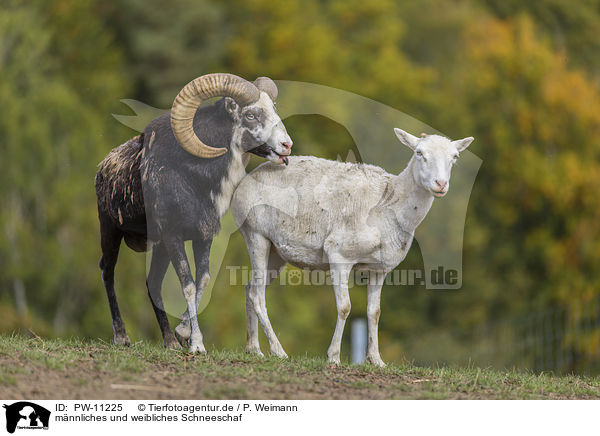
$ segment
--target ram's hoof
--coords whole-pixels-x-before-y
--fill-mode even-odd
[[[175,336],[180,345],[184,348],[188,348],[189,346],[189,337],[185,337],[180,335],[176,330],[175,332]]]
[[[181,322],[175,329],[174,333],[181,346],[185,348],[188,348],[190,344],[189,339],[191,335],[191,326],[187,323]]]
[[[131,346],[131,342],[127,334],[117,334],[119,335],[114,335],[114,342],[116,345],[123,346]]]
[[[168,339],[164,339],[163,341],[165,348],[170,349],[176,350],[178,349],[182,349],[182,346],[175,337],[176,336],[172,336],[172,337]]]

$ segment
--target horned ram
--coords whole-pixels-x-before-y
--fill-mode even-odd
[[[137,252],[152,249],[152,258],[147,280],[147,289],[166,347],[175,348],[189,341],[191,352],[205,352],[196,312],[203,291],[209,281],[209,254],[212,241],[220,227],[220,219],[228,209],[233,192],[240,181],[246,175],[243,155],[248,152],[285,165],[293,144],[274,106],[278,90],[272,79],[261,77],[252,83],[234,75],[219,73],[199,77],[187,84],[176,97],[170,112],[151,121],[142,134],[113,149],[100,164],[95,180],[101,235],[102,256],[100,266],[111,312],[115,344],[130,344],[117,302],[114,285],[114,272],[121,241]],[[176,330],[177,339],[172,331],[164,309],[160,288],[170,261],[173,265],[182,287],[188,308]],[[191,240],[196,267],[196,281],[192,275],[184,247],[186,240]],[[213,104],[200,106],[202,102],[213,97],[223,97]]]

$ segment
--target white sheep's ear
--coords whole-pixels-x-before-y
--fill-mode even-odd
[[[414,151],[416,148],[419,138],[416,137],[403,130],[398,128],[394,128],[394,131],[400,142],[412,149]]]
[[[465,149],[471,144],[474,139],[473,137],[466,137],[466,138],[458,140],[452,141],[452,143],[456,148],[459,152],[461,152]]]

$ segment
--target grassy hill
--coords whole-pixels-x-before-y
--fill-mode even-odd
[[[560,376],[512,371],[498,371],[489,369],[444,367],[432,368],[417,367],[410,364],[394,364],[382,369],[367,365],[329,365],[324,358],[296,357],[284,361],[273,357],[258,358],[240,351],[210,350],[207,355],[197,356],[178,351],[168,351],[157,344],[141,342],[125,349],[102,341],[28,338],[0,335],[0,391],[3,399],[282,399],[600,399],[600,377]]]

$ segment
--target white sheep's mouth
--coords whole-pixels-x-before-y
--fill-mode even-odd
[[[446,190],[442,191],[438,191],[432,190],[432,192],[434,196],[439,198],[445,196],[448,191]]]

